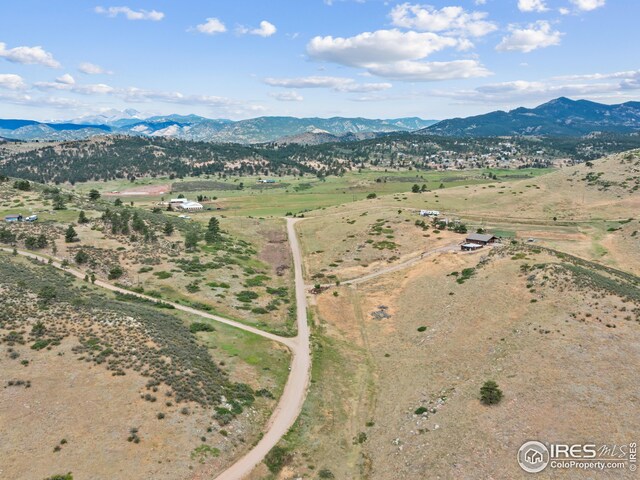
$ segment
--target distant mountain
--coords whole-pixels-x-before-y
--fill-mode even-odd
[[[278,139],[274,143],[280,145],[296,144],[303,145],[319,145],[327,143],[352,142],[376,138],[386,133],[372,132],[346,133],[338,135],[330,133],[324,130],[314,129],[314,130],[299,134]]]
[[[194,115],[177,115],[157,116],[141,119],[138,111],[128,110],[123,112],[111,111],[98,115],[81,117],[64,123],[45,123],[28,120],[0,120],[0,136],[23,140],[71,140],[87,138],[97,135],[114,134],[136,136],[163,137],[220,143],[233,143],[250,144],[271,142],[286,137],[292,137],[320,130],[336,137],[334,141],[351,141],[350,134],[403,132],[416,130],[434,124],[435,120],[424,120],[414,117],[382,120],[376,119],[334,117],[330,118],[262,117],[238,121],[222,119],[210,119]]]
[[[93,115],[87,115],[61,123],[71,123],[89,125],[96,125],[119,126],[119,124],[125,124],[128,122],[136,122],[145,119],[140,112],[134,109],[126,109],[122,111],[114,109],[110,109],[99,114]]]
[[[0,119],[0,137],[21,140],[72,140],[83,139],[97,135],[104,135],[113,132],[111,127],[104,125],[93,125],[69,123],[45,123],[29,120],[8,119],[6,120]]]
[[[507,112],[497,111],[482,115],[464,118],[456,118],[442,121],[417,132],[421,134],[455,136],[504,136],[523,135],[536,136],[540,135],[553,136],[580,136],[595,132],[629,133],[640,130],[640,102],[629,102],[617,105],[607,105],[585,100],[573,100],[561,97],[531,109],[522,107]]]

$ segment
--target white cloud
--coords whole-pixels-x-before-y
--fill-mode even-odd
[[[536,81],[530,81],[520,80],[484,85],[471,90],[445,91],[438,91],[430,92],[432,95],[451,98],[464,102],[474,102],[495,105],[531,101],[540,101],[561,96],[580,98],[588,97],[596,99],[623,100],[636,97],[640,89],[640,70],[608,73],[598,73],[557,77]]]
[[[316,37],[307,45],[307,51],[312,58],[328,61],[348,66],[364,68],[370,74],[391,79],[406,81],[430,81],[487,76],[491,73],[476,60],[460,60],[445,62],[429,62],[419,61],[438,51],[448,48],[467,49],[472,44],[466,39],[441,35],[431,32],[404,32],[394,29],[363,33],[350,38]]]
[[[447,48],[456,47],[463,49],[468,48],[469,44],[465,41],[432,33],[404,32],[395,29],[393,30],[380,30],[372,32],[365,32],[355,36],[346,38],[329,36],[323,37],[315,37],[307,44],[307,52],[312,58],[336,63],[348,66],[363,67],[407,60],[415,60],[423,58],[433,53]]]
[[[47,107],[59,109],[76,109],[85,107],[87,106],[72,99],[61,97],[34,97],[28,94],[11,92],[6,94],[0,93],[0,101],[7,103],[38,108]]]
[[[77,84],[71,75],[66,74],[61,77],[57,78],[55,82],[35,82],[34,87],[42,91],[53,90],[68,91],[74,93],[85,95],[110,94],[117,91],[114,87],[104,84]]]
[[[568,15],[570,12],[570,10],[566,8],[562,7],[558,9],[558,12],[562,15]]]
[[[368,92],[385,90],[392,87],[391,83],[365,83],[361,84],[350,78],[342,77],[320,76],[307,76],[309,77],[287,78],[265,78],[264,81],[267,85],[286,88],[326,88],[338,92],[346,92],[350,93],[359,92]]]
[[[548,10],[545,0],[518,0],[518,7],[520,11],[525,12],[544,12]]]
[[[165,13],[154,10],[149,11],[145,10],[137,10],[137,11],[125,6],[117,7],[109,7],[105,8],[101,6],[94,7],[96,13],[105,15],[113,18],[121,14],[125,16],[129,20],[142,20],[159,21],[163,19],[165,15]]]
[[[269,93],[269,95],[279,101],[294,102],[299,102],[304,100],[304,97],[294,90],[289,92],[273,92]]]
[[[396,6],[391,10],[390,15],[393,25],[398,27],[428,32],[437,32],[467,36],[478,37],[483,36],[496,30],[497,26],[492,22],[486,21],[487,13],[483,12],[467,12],[462,7],[454,6],[447,6],[439,10],[429,5],[414,5],[405,3]]]
[[[483,77],[491,75],[491,72],[482,65],[476,60],[457,60],[446,62],[430,62],[404,61],[387,64],[378,65],[370,67],[369,71],[375,75],[395,80],[421,82],[437,81],[454,79]]]
[[[487,0],[474,0],[474,4],[477,5],[485,5],[487,2]]]
[[[240,26],[236,29],[238,34],[248,34],[255,35],[263,37],[269,37],[273,35],[277,32],[276,26],[266,20],[262,20],[260,24],[259,28],[252,29],[242,26]]]
[[[240,115],[238,116],[258,114],[265,111],[264,106],[257,104],[252,104],[223,97],[207,95],[198,95],[184,94],[180,92],[173,92],[149,90],[133,87],[117,90],[114,94],[127,102],[134,103],[142,103],[156,101],[167,103],[195,106],[205,106],[217,109],[225,114]]]
[[[576,8],[582,11],[591,11],[601,7],[605,6],[607,0],[570,0],[570,2],[576,6]]]
[[[0,57],[4,58],[10,62],[24,64],[37,64],[52,68],[60,68],[61,64],[55,59],[51,53],[47,52],[40,46],[29,47],[27,46],[21,46],[10,49],[7,49],[5,43],[0,42]]]
[[[106,70],[102,67],[98,65],[91,63],[87,62],[83,62],[78,66],[78,70],[83,73],[89,75],[108,74],[112,74],[113,72]]]
[[[194,30],[204,34],[211,35],[227,32],[226,26],[219,19],[214,17],[206,18],[206,22],[199,24],[194,28],[188,30]]]
[[[76,83],[74,78],[69,74],[65,74],[60,77],[56,78],[56,82],[62,84],[69,85],[73,85]]]
[[[540,21],[531,24],[526,28],[519,28],[513,24],[509,26],[510,34],[502,39],[501,43],[495,49],[499,51],[516,51],[528,53],[540,48],[545,48],[551,46],[559,45],[562,34],[561,32],[552,30],[550,23],[546,21]]]
[[[22,90],[27,88],[27,84],[21,76],[14,74],[0,74],[0,88],[12,90]]]

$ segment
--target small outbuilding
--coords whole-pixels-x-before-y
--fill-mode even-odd
[[[200,211],[204,209],[203,205],[197,202],[188,201],[177,204],[176,207],[177,209],[187,211]]]
[[[419,214],[421,215],[419,216],[432,217],[436,217],[440,216],[440,211],[436,210],[420,210]]]
[[[472,233],[467,236],[466,241],[465,239],[466,244],[475,244],[483,246],[488,244],[493,243],[497,240],[496,236],[490,234],[486,234]]]
[[[18,222],[22,222],[23,220],[23,216],[20,214],[11,214],[6,216],[5,217],[5,222],[10,223]]]

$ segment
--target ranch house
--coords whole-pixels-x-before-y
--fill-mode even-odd
[[[493,243],[497,240],[496,236],[489,234],[485,234],[473,233],[468,235],[465,241],[466,244],[475,244],[483,246],[488,244]]]

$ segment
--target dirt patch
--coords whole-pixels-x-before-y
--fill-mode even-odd
[[[171,184],[164,184],[162,185],[152,185],[138,186],[133,188],[117,191],[104,192],[103,195],[108,196],[115,196],[119,197],[124,196],[158,196],[171,193],[172,189]]]
[[[262,261],[272,266],[274,273],[279,276],[284,275],[287,270],[290,269],[292,264],[291,253],[286,233],[283,228],[275,228],[272,226],[264,226],[258,230],[258,234],[263,237],[266,241],[263,245],[258,257]]]

